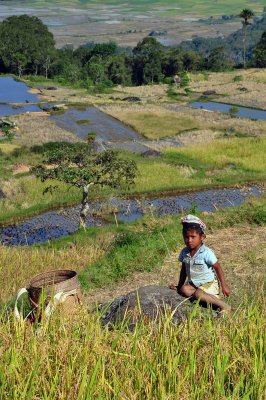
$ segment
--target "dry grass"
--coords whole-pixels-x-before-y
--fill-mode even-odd
[[[13,153],[11,152],[20,146],[14,144],[8,143],[0,143],[0,151],[1,151],[6,154],[8,154]]]
[[[51,141],[78,141],[77,137],[73,134],[57,126],[54,122],[50,120],[48,115],[44,113],[31,113],[27,114],[22,114],[15,116],[10,117],[11,120],[15,122],[19,129],[17,133],[19,138],[15,139],[15,144],[28,145],[40,144]]]

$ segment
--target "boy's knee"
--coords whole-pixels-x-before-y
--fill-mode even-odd
[[[180,287],[178,291],[180,294],[185,295],[186,295],[186,291],[184,287],[184,285]]]
[[[198,290],[195,290],[194,294],[194,298],[197,300],[201,298],[202,297],[203,291],[200,289],[196,289]]]
[[[189,296],[193,295],[193,291],[192,287],[191,287],[188,285],[184,285],[179,289],[179,293],[186,297],[191,297]]]

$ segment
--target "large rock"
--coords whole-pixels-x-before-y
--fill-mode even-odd
[[[103,304],[98,308],[103,312],[102,321],[104,325],[110,324],[112,326],[113,324],[121,322],[125,317],[128,322],[128,328],[133,329],[137,321],[139,321],[142,317],[145,320],[157,320],[159,316],[167,310],[169,312],[173,312],[172,321],[178,323],[185,320],[187,316],[187,312],[191,309],[192,305],[189,300],[181,296],[175,291],[162,286],[150,285],[152,286],[145,286],[117,298],[110,304]]]
[[[207,90],[203,92],[204,97],[205,96],[209,96],[217,94],[218,93],[214,90]]]

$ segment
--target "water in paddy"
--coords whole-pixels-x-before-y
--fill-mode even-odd
[[[96,133],[98,138],[105,141],[113,140],[111,141],[137,140],[141,139],[140,135],[132,129],[126,126],[119,121],[94,107],[88,107],[84,110],[68,109],[64,114],[58,115],[52,115],[50,118],[59,126],[74,133],[82,139],[87,139],[89,133]],[[82,120],[85,122],[87,119],[87,123],[80,124],[77,122]]]
[[[197,101],[195,102],[191,102],[189,105],[194,108],[199,108],[205,110],[214,111],[218,111],[239,117],[248,118],[258,120],[266,120],[266,111],[257,109],[250,108],[248,107],[234,106],[230,104],[215,102],[210,101],[208,102],[201,102]],[[231,109],[234,108],[234,110]]]
[[[115,212],[118,220],[124,223],[132,222],[140,218],[147,212],[156,216],[175,215],[196,206],[199,211],[207,211],[212,212],[225,207],[237,206],[241,204],[248,198],[252,196],[260,196],[264,189],[258,186],[253,186],[248,188],[234,189],[236,188],[208,190],[173,196],[161,197],[157,197],[143,200],[135,199],[125,200],[127,199],[114,198],[108,201],[93,203],[91,205],[91,212],[86,221],[87,227],[93,227],[102,226],[107,223],[99,217],[94,216],[95,211],[99,216],[99,210],[103,209],[107,207]],[[0,242],[5,245],[9,246],[16,245],[31,245],[35,243],[41,243],[49,240],[66,236],[78,230],[79,226],[79,206],[75,206],[54,211],[50,211],[28,219],[21,223],[4,227],[0,232]]]
[[[38,102],[38,97],[34,94],[29,92],[30,89],[25,83],[14,80],[12,77],[0,77],[0,103],[23,103],[27,102],[36,103]],[[0,104],[0,110],[2,105]]]
[[[8,104],[0,104],[0,117],[10,116],[11,115],[15,115],[27,112],[39,112],[41,111],[38,105],[39,104],[25,104],[18,106],[16,104],[16,106]]]
[[[19,114],[27,112],[39,112],[41,111],[38,105],[38,98],[35,94],[29,93],[30,88],[25,84],[21,82],[15,80],[11,77],[0,77],[0,117],[3,117],[11,115]],[[32,102],[34,104],[28,104]]]

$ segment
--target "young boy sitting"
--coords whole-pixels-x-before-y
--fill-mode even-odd
[[[183,226],[183,236],[186,247],[182,249],[179,259],[182,263],[178,285],[169,285],[170,289],[176,290],[182,295],[186,297],[191,297],[212,305],[222,311],[228,311],[232,308],[219,298],[219,288],[218,279],[220,283],[222,292],[226,297],[230,295],[230,290],[227,286],[222,268],[218,262],[214,252],[203,243],[205,236],[206,225],[198,217],[191,215],[187,215],[181,219]],[[186,278],[189,281],[185,284]]]

